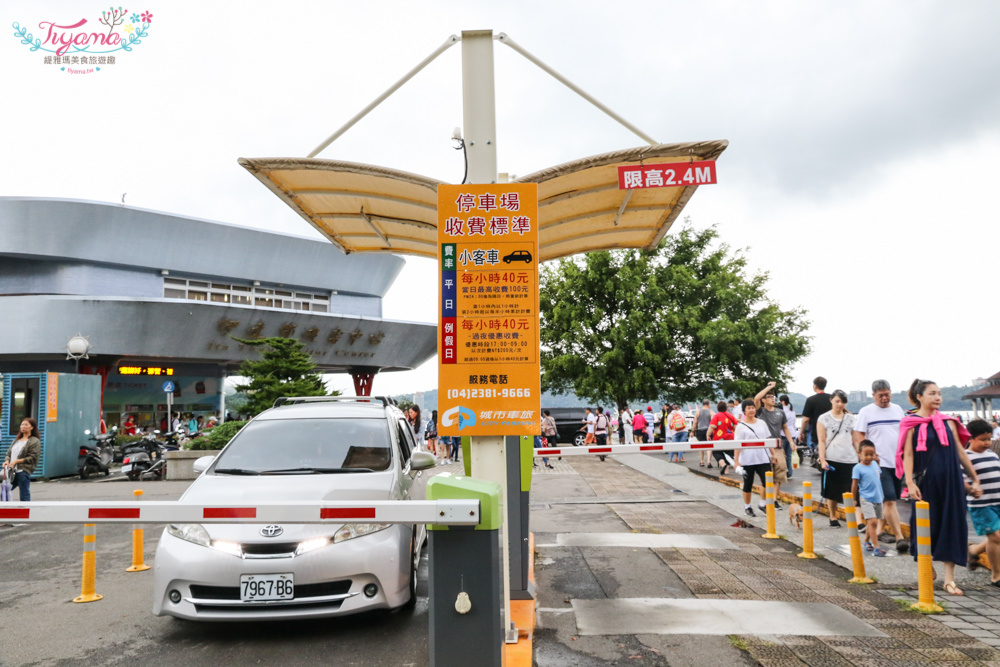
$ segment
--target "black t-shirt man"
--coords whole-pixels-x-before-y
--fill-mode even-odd
[[[824,413],[829,412],[832,408],[831,400],[829,395],[821,391],[807,398],[805,402],[801,417],[809,419],[808,426],[814,446],[818,442],[817,430],[818,418]]]

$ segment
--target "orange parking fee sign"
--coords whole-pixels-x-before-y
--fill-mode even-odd
[[[537,184],[532,184],[438,185],[438,225],[440,284],[439,323],[439,415],[438,432],[443,435],[537,435],[540,431],[539,317]]]

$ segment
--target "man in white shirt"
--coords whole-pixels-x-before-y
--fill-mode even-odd
[[[900,423],[905,414],[902,408],[891,402],[891,389],[888,381],[879,379],[872,383],[873,403],[865,406],[859,411],[852,435],[856,449],[862,440],[871,440],[876,446],[876,459],[881,469],[881,479],[884,496],[883,507],[883,517],[877,531],[882,532],[883,526],[887,525],[895,537],[897,552],[906,553],[910,544],[902,535],[898,510],[896,503],[900,496],[903,481],[896,477],[895,465]]]
[[[995,420],[991,421],[992,431],[992,440],[996,441],[1000,440],[1000,424]]]
[[[585,438],[585,444],[592,444],[596,443],[595,428],[596,417],[588,406],[586,409],[586,416],[584,420],[587,426],[587,432]]]

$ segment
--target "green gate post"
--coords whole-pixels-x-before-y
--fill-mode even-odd
[[[427,500],[458,499],[475,499],[480,501],[480,523],[475,526],[428,526],[429,546],[429,622],[430,661],[432,666],[439,667],[467,664],[488,667],[501,667],[503,661],[504,629],[500,541],[502,488],[498,483],[442,473],[428,480],[426,494]]]

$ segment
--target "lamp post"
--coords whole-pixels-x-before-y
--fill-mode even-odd
[[[79,362],[80,358],[89,359],[88,353],[91,348],[88,338],[78,334],[70,338],[66,345],[67,355],[66,359],[71,359],[75,361],[75,372],[79,374]]]

